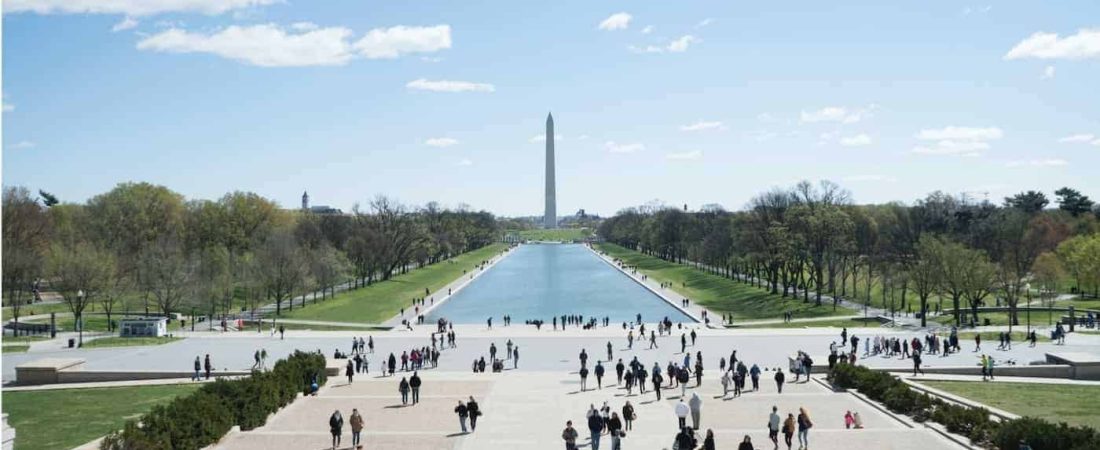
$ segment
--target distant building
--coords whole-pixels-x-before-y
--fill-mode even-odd
[[[580,218],[585,218],[586,216],[586,214],[585,209],[581,208],[576,214],[577,217]]]
[[[310,206],[310,199],[308,192],[304,192],[301,201],[301,211],[321,215],[341,215],[344,213],[339,209],[324,205],[320,205]]]

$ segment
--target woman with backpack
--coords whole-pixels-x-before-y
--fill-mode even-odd
[[[800,445],[800,448],[808,448],[808,435],[810,428],[812,428],[813,424],[805,408],[799,408],[800,413],[797,419],[798,425],[798,437]]]

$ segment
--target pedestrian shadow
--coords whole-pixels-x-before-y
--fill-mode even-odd
[[[640,405],[646,405],[658,402],[659,401],[655,399],[653,400],[639,402]]]
[[[387,409],[398,409],[413,406],[412,404],[396,404],[394,405],[388,405],[383,408]]]
[[[456,432],[458,433],[454,433],[446,435],[445,437],[448,438],[463,436],[469,434],[469,432]]]

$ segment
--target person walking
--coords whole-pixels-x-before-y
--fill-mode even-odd
[[[800,444],[800,448],[804,449],[808,449],[809,431],[813,424],[808,414],[804,408],[799,408],[799,414],[797,419],[798,425],[798,439]]]
[[[662,388],[663,380],[661,373],[659,370],[653,372],[652,381],[653,381],[654,389],[657,401],[661,400],[661,392]]]
[[[579,354],[579,358],[581,363],[581,367],[584,368],[586,367],[586,363],[588,358],[588,356],[584,348]]]
[[[210,356],[211,355],[207,354],[205,356],[204,366],[205,372],[205,379],[208,380],[210,379],[210,375],[212,370],[212,365],[211,361]]]
[[[513,369],[517,369],[518,368],[518,364],[519,354],[518,345],[516,345],[513,349]]]
[[[657,345],[656,340],[656,335],[654,331],[651,331],[650,336],[650,349],[659,348]]]
[[[590,407],[586,417],[588,430],[590,431],[590,448],[593,450],[598,450],[599,448],[600,440],[604,424],[598,411],[594,407]]]
[[[796,428],[796,421],[794,415],[789,413],[787,418],[784,422],[782,429],[784,436],[784,441],[787,447],[787,450],[791,450],[792,446],[792,438],[795,432]]]
[[[594,369],[595,374],[597,381],[598,389],[602,389],[602,378],[605,371],[604,367],[601,362],[598,361]]]
[[[254,354],[254,363],[250,370],[256,370],[259,368],[260,364],[260,351],[256,350]]]
[[[692,427],[694,430],[698,430],[700,426],[701,416],[701,412],[702,400],[697,392],[693,392],[693,394],[689,402],[690,409],[692,418]]]
[[[681,333],[681,352],[679,353],[685,353],[686,351],[686,335],[683,333]]]
[[[345,374],[348,380],[348,385],[352,384],[354,372],[354,369],[353,364],[351,360],[348,360],[345,370]]]
[[[399,391],[401,396],[402,404],[407,406],[408,402],[408,396],[410,388],[407,378],[403,377],[399,384]]]
[[[606,346],[607,350],[607,357],[606,361],[610,362],[614,358],[612,357],[613,353],[613,346],[611,342],[612,341],[608,341]]]
[[[464,434],[468,432],[467,429],[466,422],[469,415],[468,413],[468,409],[465,403],[460,400],[459,399],[458,404],[454,409],[454,411],[458,416],[459,420],[461,429]]]
[[[636,417],[633,405],[632,405],[628,399],[622,408],[622,418],[625,422],[625,430],[632,430],[632,424]]]
[[[705,436],[703,446],[703,450],[716,450],[714,435],[713,430],[708,429]]]
[[[332,437],[332,449],[334,450],[341,444],[342,428],[344,421],[339,410],[335,410],[333,414],[330,417],[329,424]]]
[[[919,373],[923,375],[924,373],[921,368],[922,360],[921,353],[918,351],[913,352],[911,357],[913,361],[913,376],[915,376]]]
[[[606,427],[611,438],[612,446],[612,450],[621,450],[621,439],[625,434],[622,429],[623,425],[621,420],[617,412],[612,412],[610,418],[607,422]]]
[[[781,394],[782,392],[783,385],[785,378],[785,373],[781,370],[776,370],[776,374],[775,374],[774,378],[777,388],[778,393]]]
[[[675,407],[675,413],[678,419],[678,426],[681,430],[686,427],[686,421],[687,417],[690,412],[690,408],[684,401],[682,396],[679,401]]]
[[[349,420],[349,423],[351,427],[352,435],[352,444],[355,449],[362,449],[361,438],[361,432],[364,426],[364,421],[357,409],[353,408],[352,414]]]
[[[625,367],[620,357],[615,367],[616,372],[617,376],[617,386],[622,383]]]
[[[562,433],[562,438],[565,443],[565,450],[576,450],[576,441],[578,437],[578,432],[574,429],[571,421],[567,421],[566,426]]]
[[[759,391],[759,378],[761,373],[761,369],[754,363],[749,371],[750,376],[752,381],[753,391]]]
[[[675,439],[675,448],[680,449],[686,449],[691,450],[696,448],[697,441],[692,430],[687,427],[682,427]]]
[[[769,431],[769,438],[773,443],[774,447],[778,450],[778,435],[781,424],[781,419],[777,412],[777,407],[773,405],[772,411],[769,417],[768,427]]]
[[[745,435],[742,442],[738,445],[738,450],[755,450],[751,442],[751,438],[749,435]]]
[[[478,404],[471,395],[467,404],[468,413],[470,418],[471,432],[476,431],[477,418],[482,415]]]
[[[194,369],[194,373],[192,377],[192,381],[197,381],[201,379],[201,374],[202,364],[199,356],[196,356],[193,367]]]
[[[413,405],[418,404],[419,398],[419,392],[421,385],[421,379],[415,370],[411,378],[410,376],[409,384],[412,394],[412,401]]]

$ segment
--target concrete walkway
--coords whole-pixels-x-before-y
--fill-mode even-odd
[[[577,376],[566,373],[529,373],[509,371],[499,373],[424,372],[419,405],[403,405],[396,391],[399,378],[359,377],[349,385],[346,379],[330,379],[330,384],[316,397],[301,398],[274,416],[264,427],[227,436],[215,449],[324,448],[331,444],[327,420],[334,410],[340,410],[346,423],[354,407],[365,417],[364,448],[409,449],[561,449],[561,431],[570,419],[581,436],[577,443],[588,448],[589,436],[584,415],[591,406],[600,407],[605,401],[618,415],[627,400],[634,405],[637,417],[623,442],[624,448],[649,449],[670,449],[678,425],[673,410],[679,400],[681,389],[663,389],[663,399],[658,401],[650,388],[644,395],[615,386],[614,372],[604,379],[603,389],[596,389],[595,377],[589,377],[589,389],[581,391]],[[698,394],[703,401],[700,434],[712,429],[718,448],[734,448],[747,434],[758,448],[771,448],[764,425],[774,404],[783,416],[806,407],[815,423],[810,439],[815,450],[846,450],[854,448],[877,448],[901,450],[945,450],[962,448],[934,432],[898,419],[867,404],[851,394],[832,392],[816,382],[786,384],[781,395],[771,380],[762,380],[760,392],[747,392],[739,398],[723,394],[717,378],[709,378],[698,388],[693,379],[686,395]],[[475,432],[462,434],[454,408],[459,401],[467,401],[471,396],[478,401],[482,413]],[[866,428],[846,431],[842,421],[845,411],[859,412]],[[340,449],[351,449],[350,430],[345,425]],[[610,448],[610,437],[602,435],[601,448]]]

